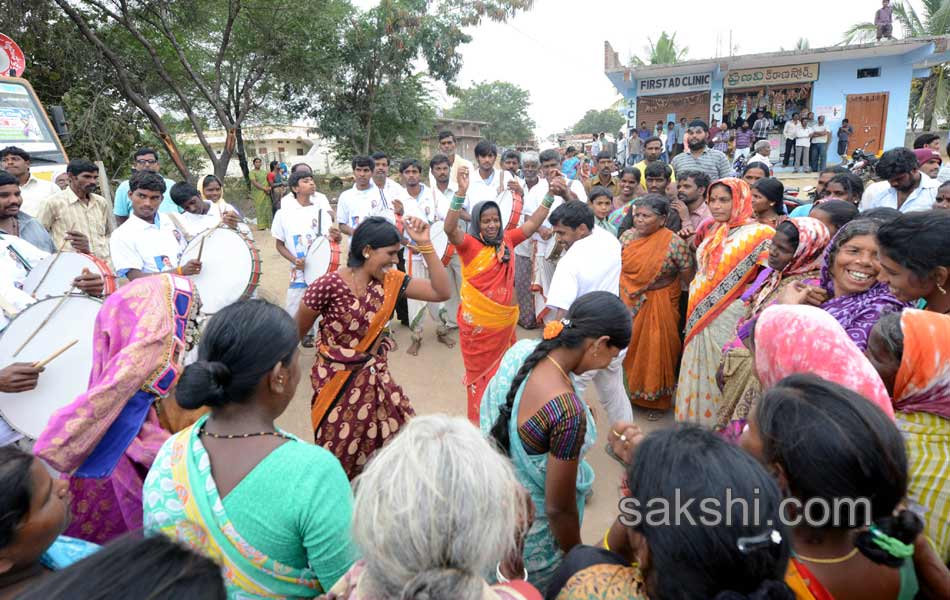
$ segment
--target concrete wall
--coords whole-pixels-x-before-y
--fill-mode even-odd
[[[906,56],[889,56],[887,57],[872,57],[864,59],[828,62],[821,63],[819,78],[813,85],[812,98],[812,111],[818,106],[823,106],[840,104],[846,108],[846,95],[887,92],[889,96],[883,148],[887,149],[904,145],[913,69]],[[881,68],[881,77],[857,79],[857,70],[864,68]],[[827,164],[836,164],[841,161],[834,150],[838,140],[833,134],[829,144]],[[831,132],[836,132],[844,116],[839,118],[826,120],[826,124]]]

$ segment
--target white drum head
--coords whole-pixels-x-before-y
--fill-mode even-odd
[[[69,291],[75,278],[82,274],[84,268],[93,273],[102,274],[99,266],[89,257],[84,254],[73,252],[64,252],[57,254],[53,254],[39,261],[28,274],[24,280],[23,289],[38,298],[43,298],[56,295],[61,296]]]
[[[514,199],[511,192],[506,190],[496,198],[495,202],[498,204],[501,212],[501,222],[503,230],[507,229],[513,210]]]
[[[448,237],[444,230],[444,222],[438,221],[430,225],[430,239],[437,256],[441,259],[444,257],[449,243]]]
[[[259,264],[255,261],[254,251],[250,243],[235,230],[224,228],[216,228],[195,238],[189,243],[181,257],[180,265],[184,265],[190,260],[197,260],[200,251],[202,267],[200,273],[189,277],[195,285],[202,303],[201,312],[207,314],[213,314],[244,297],[250,285],[259,270]]]
[[[40,375],[37,387],[32,391],[16,393],[0,393],[0,413],[11,426],[22,434],[34,439],[44,430],[50,417],[56,411],[70,403],[79,395],[87,391],[93,356],[93,335],[96,317],[103,302],[85,295],[75,294],[68,297],[43,327],[16,356],[12,355],[30,336],[60,302],[62,296],[43,299],[21,311],[0,335],[0,365],[7,366],[15,362],[40,362],[75,339],[79,341],[47,365]]]
[[[324,236],[321,236],[312,242],[308,250],[308,254],[305,258],[304,273],[304,280],[308,286],[314,281],[329,271],[332,258],[332,251],[329,239]]]

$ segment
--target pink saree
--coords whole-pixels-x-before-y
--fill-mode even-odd
[[[36,441],[34,452],[69,479],[73,520],[64,534],[102,544],[126,532],[142,529],[142,488],[145,477],[159,449],[169,435],[160,425],[154,404],[156,400],[167,397],[178,378],[198,303],[190,279],[164,274],[138,279],[121,288],[107,299],[96,318],[94,337],[94,358],[87,391],[52,416],[46,429]]]

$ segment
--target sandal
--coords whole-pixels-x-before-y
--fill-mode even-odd
[[[664,415],[662,412],[654,410],[650,410],[647,415],[647,420],[651,422],[656,422],[662,420]]]

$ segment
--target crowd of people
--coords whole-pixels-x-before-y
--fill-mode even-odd
[[[290,271],[284,307],[256,298],[252,284],[240,298],[209,312],[202,251],[188,253],[210,231],[229,230],[254,247],[252,225],[225,199],[223,182],[209,175],[196,185],[164,179],[154,149],[134,153],[135,172],[110,202],[96,193],[98,169],[86,159],[70,160],[65,189],[35,183],[27,151],[0,150],[0,295],[6,328],[38,302],[26,284],[31,271],[73,253],[91,257],[97,266],[70,274],[69,290],[103,299],[91,332],[92,367],[82,394],[55,403],[41,434],[28,436],[0,409],[0,598],[235,598],[419,599],[758,598],[946,598],[950,588],[950,244],[950,185],[939,185],[942,157],[929,148],[887,150],[876,164],[877,184],[817,159],[818,188],[813,201],[789,202],[753,122],[741,171],[715,146],[722,130],[695,119],[673,137],[642,139],[643,160],[615,162],[617,149],[602,145],[589,166],[568,151],[502,152],[486,140],[476,144],[473,164],[457,154],[455,136],[444,131],[427,166],[412,158],[399,161],[397,184],[386,153],[352,157],[353,185],[332,205],[307,166],[254,165],[251,182],[258,229],[270,228],[278,254]],[[445,352],[461,351],[465,372],[457,394],[468,418],[417,414],[389,364],[397,321],[411,331],[409,355],[418,356],[429,322]],[[594,409],[607,415],[606,451],[624,467],[616,521],[600,538],[584,540],[581,527],[596,473],[586,458],[598,438]],[[302,440],[276,425],[303,379],[301,346],[313,349],[310,439]],[[38,399],[48,361],[0,363],[0,401]],[[658,421],[671,412],[677,424],[645,434],[634,420]]]

